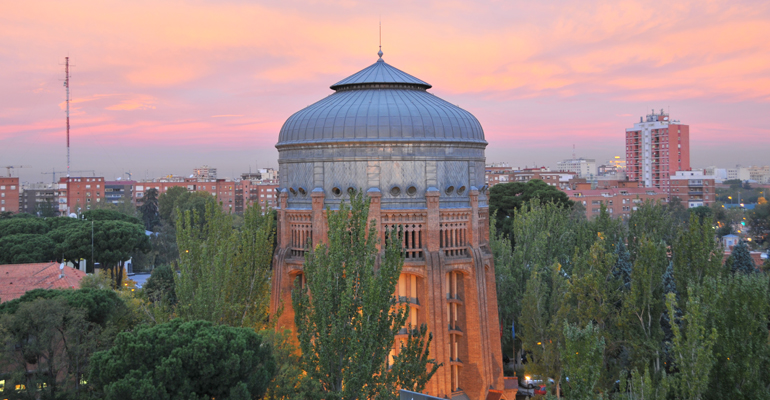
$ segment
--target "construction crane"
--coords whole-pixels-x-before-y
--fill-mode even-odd
[[[129,180],[132,180],[132,174],[129,170],[129,172],[125,172],[125,176],[126,174],[129,178]]]
[[[7,168],[8,177],[11,177],[12,175],[12,169],[19,168],[31,168],[31,166],[5,166],[6,170]]]
[[[56,183],[56,174],[61,174],[78,173],[85,173],[90,172],[94,177],[95,175],[95,170],[87,170],[67,171],[58,171],[52,170],[52,172],[44,172],[40,174],[52,174],[53,176],[53,183]]]

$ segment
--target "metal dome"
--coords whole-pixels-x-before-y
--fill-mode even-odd
[[[443,141],[486,144],[481,124],[472,114],[427,92],[431,85],[392,66],[380,59],[372,65],[331,86],[336,92],[297,112],[286,120],[281,130],[276,147],[280,148],[289,145],[314,144],[318,143],[386,141],[407,142]]]

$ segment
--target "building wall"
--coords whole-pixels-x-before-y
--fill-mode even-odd
[[[155,188],[161,195],[173,187],[182,187],[191,192],[204,192],[216,197],[217,202],[221,204],[223,211],[227,212],[242,213],[245,206],[251,206],[258,202],[263,207],[268,206],[274,209],[277,205],[277,183],[266,183],[246,180],[242,181],[234,181],[219,179],[214,181],[191,178],[185,178],[180,180],[170,181],[154,181],[138,182],[134,185],[133,200],[135,205],[141,204],[143,198],[147,190]]]
[[[576,173],[580,178],[587,178],[596,176],[598,172],[595,159],[589,159],[579,158],[577,159],[568,159],[557,163],[557,166],[560,171],[564,171]]]
[[[676,196],[689,208],[701,206],[708,206],[714,203],[716,199],[715,191],[716,187],[714,176],[704,175],[702,171],[677,171],[670,179],[670,198]]]
[[[409,303],[411,315],[408,323],[417,325],[426,324],[433,337],[430,351],[431,357],[444,365],[426,386],[426,392],[434,396],[451,398],[462,394],[471,399],[484,399],[491,389],[503,390],[502,361],[493,258],[481,248],[488,245],[489,224],[488,207],[480,207],[479,190],[470,191],[470,208],[441,208],[439,198],[445,195],[437,190],[428,191],[422,199],[423,207],[414,209],[385,209],[381,200],[384,195],[379,191],[367,191],[371,199],[369,218],[374,221],[382,244],[386,229],[401,225],[405,233],[404,245],[406,259],[395,294]],[[277,323],[277,329],[294,329],[294,313],[291,307],[291,293],[295,280],[302,281],[305,246],[326,241],[325,192],[316,190],[311,193],[312,203],[309,209],[290,208],[288,189],[280,193],[278,213],[278,243],[275,256],[271,308],[273,313],[283,306],[282,313]],[[406,339],[405,332],[398,336],[391,356],[397,355],[400,350],[400,339]]]
[[[638,206],[646,201],[667,203],[668,194],[659,189],[647,188],[630,188],[617,187],[601,189],[589,189],[584,187],[585,184],[576,184],[577,188],[573,190],[569,190],[565,191],[573,201],[581,203],[585,207],[586,217],[591,219],[599,215],[602,205],[607,208],[608,213],[614,217],[626,219],[630,217],[631,213],[636,210]]]
[[[58,213],[58,185],[54,184],[40,184],[22,188],[20,195],[20,202],[19,211],[31,214],[36,214],[41,206],[47,203]]]
[[[105,193],[105,182],[103,177],[62,177],[59,181],[57,190],[58,194],[59,212],[65,215],[72,213],[84,212],[94,208],[99,204],[104,201]]]
[[[0,177],[0,212],[8,212],[19,213],[19,197],[20,189],[18,177]]]

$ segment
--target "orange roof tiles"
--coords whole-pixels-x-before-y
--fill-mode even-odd
[[[38,289],[60,289],[71,288],[75,289],[79,288],[80,281],[86,274],[85,272],[66,266],[60,271],[58,262],[47,262],[46,263],[14,264],[0,265],[0,302],[6,302],[20,297],[29,290]]]

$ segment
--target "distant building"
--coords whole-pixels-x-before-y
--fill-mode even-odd
[[[102,202],[105,196],[104,177],[62,177],[59,181],[57,190],[58,194],[58,205],[59,212],[63,215],[68,215],[72,213],[77,213],[84,212],[93,208],[98,204]]]
[[[116,205],[124,203],[134,203],[133,189],[137,182],[130,180],[117,180],[115,181],[105,181],[105,201]]]
[[[626,145],[627,175],[629,180],[643,181],[645,187],[659,188],[669,192],[669,178],[678,171],[690,170],[689,126],[670,119],[668,114],[661,110],[660,114],[656,114],[654,110],[645,117],[640,117],[640,122],[635,124],[633,128],[626,129]]]
[[[0,177],[0,212],[8,212],[19,213],[19,196],[20,190],[18,177]]]
[[[749,179],[756,182],[761,184],[770,183],[770,166],[752,166],[748,168],[749,175]]]
[[[589,220],[600,214],[602,205],[606,208],[608,213],[613,217],[626,219],[629,218],[632,212],[637,210],[638,206],[647,201],[659,202],[666,203],[668,196],[663,190],[655,188],[643,188],[639,187],[592,189],[584,189],[585,186],[577,185],[576,190],[569,190],[565,191],[569,196],[570,200],[581,203],[585,208],[586,216]]]
[[[44,209],[49,208],[53,210],[57,215],[59,214],[58,199],[58,185],[51,183],[37,183],[26,185],[22,187],[19,196],[20,205],[19,206],[19,211],[35,215],[39,215]]]
[[[509,175],[509,182],[520,182],[524,183],[534,179],[538,179],[544,181],[550,186],[554,186],[563,189],[567,189],[570,181],[578,175],[574,172],[554,171],[546,171],[534,170],[528,171],[524,170],[514,172]]]
[[[701,206],[707,206],[713,204],[716,199],[715,188],[716,190],[714,176],[704,175],[702,170],[694,171],[677,171],[674,175],[670,176],[670,198],[677,197],[691,208]]]
[[[193,177],[198,179],[211,180],[217,180],[217,169],[206,165],[199,168],[195,168],[194,171]]]
[[[726,168],[726,180],[736,180],[747,181],[751,179],[751,175],[749,169],[744,167],[737,166],[734,168]]]
[[[578,159],[568,159],[557,163],[557,166],[560,171],[571,172],[576,173],[578,177],[585,178],[597,176],[597,167],[595,159],[576,158]]]
[[[5,302],[19,298],[28,291],[35,289],[75,289],[79,288],[80,282],[86,273],[77,269],[65,265],[62,269],[59,263],[53,262],[22,264],[12,264],[0,265],[0,302]]]

